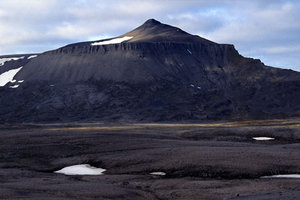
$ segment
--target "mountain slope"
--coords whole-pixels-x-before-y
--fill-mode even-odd
[[[177,28],[150,19],[134,30],[115,38],[90,42],[71,44],[61,48],[43,53],[26,63],[13,79],[17,81],[24,80],[18,88],[10,88],[10,83],[0,88],[0,118],[1,122],[32,121],[66,121],[83,120],[88,121],[107,120],[156,121],[230,119],[261,118],[271,118],[299,116],[300,104],[300,73],[292,71],[265,66],[260,60],[242,57],[235,49],[233,45],[215,43],[198,36],[191,35]]]

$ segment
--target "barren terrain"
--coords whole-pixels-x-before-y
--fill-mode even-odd
[[[78,199],[82,200],[103,199],[126,199],[130,200],[149,199],[176,199],[181,200],[220,199],[297,199],[300,195],[300,179],[277,179],[259,178],[263,176],[282,174],[300,174],[300,123],[298,118],[291,120],[272,120],[208,123],[194,124],[105,124],[98,123],[74,124],[42,124],[4,125],[0,126],[0,199],[12,199],[65,200]],[[97,176],[68,176],[52,172],[68,166],[77,164],[88,164],[106,169],[105,174]],[[256,141],[252,137],[271,137],[276,139],[268,141]],[[165,176],[150,175],[151,172],[166,172]]]

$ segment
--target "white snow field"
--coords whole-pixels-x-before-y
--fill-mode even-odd
[[[54,172],[57,173],[68,175],[103,175],[103,172],[107,170],[105,169],[93,167],[88,164],[81,164],[77,165],[69,166],[57,171]]]
[[[133,38],[134,37],[129,36],[125,36],[121,38],[117,38],[109,40],[99,42],[95,42],[91,44],[92,46],[101,45],[115,44],[123,42],[127,40],[129,40]]]
[[[262,141],[273,140],[276,138],[266,137],[253,137],[254,140]]]
[[[21,67],[19,68],[10,70],[5,72],[1,74],[0,75],[0,87],[6,86],[5,85],[9,82],[15,82],[15,80],[13,80],[15,75],[23,68]]]
[[[0,58],[0,66],[3,66],[5,62],[8,62],[14,60],[24,59],[24,56],[20,57],[16,57],[4,58]]]

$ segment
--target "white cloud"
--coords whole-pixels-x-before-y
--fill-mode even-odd
[[[242,54],[262,58],[268,57],[268,64],[272,65],[279,58],[282,67],[286,66],[295,66],[294,69],[300,70],[296,66],[299,62],[298,57],[300,50],[296,47],[300,46],[300,21],[300,1],[287,1],[279,0],[275,1],[263,0],[240,1],[234,0],[223,1],[219,0],[208,1],[204,0],[192,0],[188,1],[174,0],[151,0],[147,1],[131,0],[117,0],[113,1],[107,0],[34,0],[0,0],[0,38],[0,54],[31,52],[40,52],[59,47],[74,42],[85,41],[91,39],[101,39],[100,36],[114,37],[129,31],[140,25],[149,18],[155,18],[161,21],[181,28],[193,34],[198,34],[220,43],[233,43]],[[289,59],[277,57],[280,52],[290,53]]]
[[[264,48],[262,50],[262,53],[273,54],[280,54],[293,52],[298,51],[300,51],[300,46],[276,46],[272,47]]]

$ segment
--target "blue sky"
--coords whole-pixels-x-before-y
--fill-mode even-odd
[[[154,18],[164,23],[179,27],[192,34],[196,34],[216,42],[234,44],[237,50],[244,56],[258,58],[268,65],[300,71],[300,1],[294,0],[221,0],[181,0],[113,0],[5,0],[0,0],[0,54],[41,52],[57,48],[70,43],[82,41],[93,40],[117,36],[131,30],[150,18]]]

